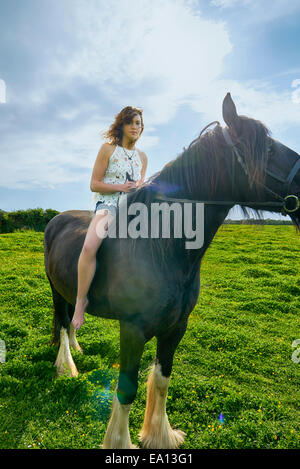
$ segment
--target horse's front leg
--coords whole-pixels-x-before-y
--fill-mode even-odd
[[[181,431],[172,429],[170,425],[166,411],[166,403],[168,390],[174,355],[176,349],[186,329],[186,321],[180,324],[170,332],[168,334],[158,337],[156,362],[149,376],[147,386],[147,399],[145,415],[143,426],[139,436],[143,447],[151,449],[176,449],[183,443],[185,434]]]
[[[120,323],[120,369],[118,385],[116,393],[114,397],[113,405],[110,419],[105,436],[103,444],[103,449],[128,449],[136,447],[131,442],[129,430],[129,414],[131,405],[135,398],[138,385],[138,373],[140,361],[144,349],[145,341],[144,336],[140,330],[132,324]]]

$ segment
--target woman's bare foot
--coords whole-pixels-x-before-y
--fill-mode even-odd
[[[80,328],[84,322],[84,313],[88,303],[88,298],[80,299],[77,298],[76,302],[75,311],[73,316],[72,323],[75,329],[80,329]]]

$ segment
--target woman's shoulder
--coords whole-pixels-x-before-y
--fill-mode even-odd
[[[105,158],[110,158],[114,152],[116,148],[116,145],[106,142],[102,144],[99,151],[99,154]]]
[[[104,142],[101,147],[104,151],[113,151],[116,147],[116,145],[108,142]]]

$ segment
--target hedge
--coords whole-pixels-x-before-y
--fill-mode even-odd
[[[18,230],[25,230],[44,231],[47,224],[53,217],[59,213],[58,211],[52,209],[48,209],[44,210],[41,208],[35,208],[37,209],[19,210],[10,212],[6,212],[0,209],[0,233],[9,233]]]

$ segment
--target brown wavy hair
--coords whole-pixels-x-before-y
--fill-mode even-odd
[[[113,123],[108,130],[102,133],[103,137],[107,139],[110,144],[117,145],[121,145],[123,136],[123,124],[130,124],[135,116],[139,115],[141,119],[141,131],[140,136],[144,129],[143,116],[143,110],[139,108],[135,108],[131,106],[127,106],[120,111],[115,117],[115,119]]]

